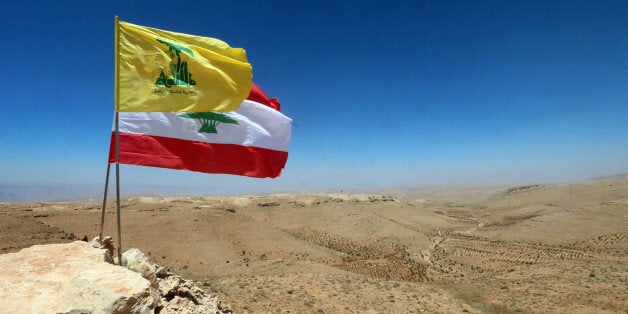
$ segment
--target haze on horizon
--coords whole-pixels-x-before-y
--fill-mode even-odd
[[[12,48],[0,50],[0,58],[11,65],[0,79],[1,106],[5,113],[0,118],[0,185],[9,187],[36,186],[48,188],[103,186],[113,111],[113,16],[141,25],[223,39],[232,46],[245,48],[254,72],[254,79],[269,95],[280,99],[283,112],[299,126],[294,128],[288,162],[280,178],[270,180],[122,165],[122,188],[161,186],[207,194],[263,193],[276,191],[376,189],[404,186],[552,183],[580,180],[628,172],[628,81],[627,2],[613,1],[548,3],[539,1],[508,3],[497,1],[466,2],[402,1],[391,4],[373,1],[297,3],[289,1],[254,3],[239,1],[218,4],[188,3],[177,8],[176,19],[160,8],[169,7],[166,1],[90,4],[79,0],[60,3],[1,3],[2,38]]]

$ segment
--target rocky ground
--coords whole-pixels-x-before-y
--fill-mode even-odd
[[[0,254],[0,300],[2,300],[2,311],[6,313],[70,313],[75,314],[108,313],[113,314],[136,313],[231,313],[230,309],[224,308],[218,299],[209,295],[192,281],[184,279],[151,262],[142,252],[134,248],[122,254],[121,265],[114,264],[110,243],[106,237],[103,242],[96,238],[91,242],[76,241],[69,243],[63,243],[31,246],[14,253]]]
[[[628,177],[619,176],[563,185],[533,185],[471,188],[405,189],[379,195],[345,194],[245,196],[233,197],[170,197],[148,196],[125,199],[122,204],[123,250],[136,246],[147,254],[152,261],[198,283],[210,294],[219,298],[236,312],[515,312],[625,312],[628,307],[628,228]],[[9,253],[34,244],[66,242],[97,235],[99,231],[100,204],[81,202],[57,202],[53,203],[0,203],[0,253]],[[111,203],[106,212],[105,234],[115,235],[115,206]]]

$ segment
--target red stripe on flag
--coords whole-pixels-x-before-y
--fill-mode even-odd
[[[119,151],[121,164],[126,164],[157,167],[208,173],[218,173],[239,175],[262,178],[269,177],[274,178],[279,176],[287,160],[288,152],[272,150],[263,148],[230,144],[220,144],[199,142],[166,137],[141,135],[136,134],[120,133],[120,147]],[[109,163],[115,163],[115,132],[112,133],[109,156]]]
[[[280,112],[280,104],[277,98],[269,98],[266,94],[257,84],[253,83],[249,95],[246,99],[265,105],[274,109]]]

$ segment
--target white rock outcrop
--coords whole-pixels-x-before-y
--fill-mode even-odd
[[[161,302],[151,287],[151,283],[139,274],[122,267],[116,266],[105,262],[106,250],[91,247],[85,242],[76,242],[64,244],[36,245],[18,252],[0,255],[0,300],[2,300],[2,311],[8,313],[152,313]]]
[[[89,243],[78,241],[64,244],[38,245],[24,249],[19,252],[0,255],[0,313],[162,313],[231,313],[230,309],[222,305],[219,299],[212,297],[193,283],[169,272],[164,268],[150,263],[147,257],[138,249],[132,249],[122,254],[123,268],[110,263],[111,252],[96,241]]]

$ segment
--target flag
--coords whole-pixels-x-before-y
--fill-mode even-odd
[[[120,112],[191,112],[234,111],[248,95],[252,84],[252,68],[247,59],[245,49],[233,48],[223,41],[216,39],[162,30],[119,21],[117,28],[116,62],[118,67],[117,90],[119,94],[115,109]]]
[[[279,102],[275,99],[271,99],[254,83],[250,94],[237,110],[232,112],[189,112],[181,113],[159,112],[119,112],[119,162],[125,164],[158,167],[209,173],[231,174],[262,178],[279,176],[287,160],[291,132],[292,120],[279,112]],[[115,128],[111,139],[109,162],[114,163],[116,158],[115,151]]]

